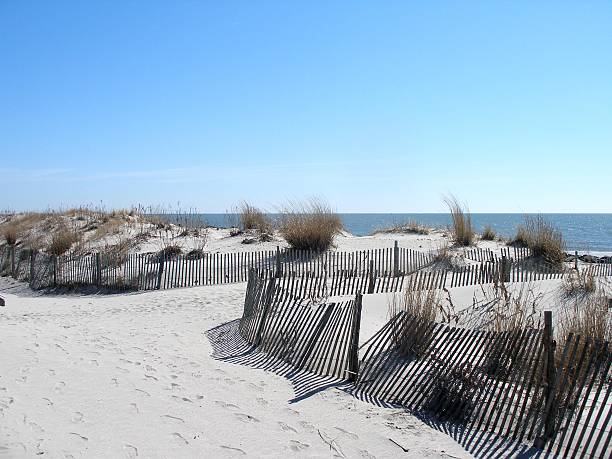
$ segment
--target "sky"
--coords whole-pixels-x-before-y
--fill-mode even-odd
[[[323,197],[339,212],[445,212],[443,197],[451,193],[475,212],[612,212],[612,2],[522,1],[396,1],[216,1],[146,1],[52,2],[0,0],[0,183],[0,209],[28,210],[89,205],[117,208],[141,204],[223,213],[244,199],[271,211],[288,201],[313,196]]]

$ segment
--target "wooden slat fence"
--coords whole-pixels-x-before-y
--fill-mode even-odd
[[[364,347],[356,389],[370,396],[406,407],[414,411],[426,411],[444,419],[469,425],[477,430],[489,430],[501,435],[522,438],[528,431],[528,427],[538,421],[538,411],[534,409],[533,401],[544,396],[541,387],[533,383],[541,371],[540,359],[542,348],[539,330],[524,330],[502,333],[457,328],[420,319],[401,312],[388,322]]]
[[[547,451],[556,456],[606,458],[612,457],[612,427],[611,423],[612,409],[612,400],[610,395],[612,384],[610,369],[612,355],[608,342],[596,342],[592,340],[570,335],[561,351],[557,353],[556,377],[554,383],[554,396],[546,406],[551,422],[551,432],[549,436]],[[540,426],[539,436],[543,434],[544,427]]]
[[[416,412],[426,412],[446,421],[462,424],[470,431],[484,431],[522,442],[532,442],[559,456],[608,458],[612,433],[610,419],[612,410],[609,343],[596,343],[570,335],[564,346],[556,351],[550,335],[537,328],[500,332],[460,328],[424,320],[401,311],[358,349],[350,344],[358,341],[362,296],[357,295],[355,301],[327,302],[301,296],[307,291],[293,281],[300,278],[293,275],[276,278],[273,271],[253,271],[248,282],[243,315],[239,329],[242,336],[255,347],[299,369],[355,381],[355,392],[360,395],[402,406]]]
[[[72,254],[55,257],[18,248],[13,259],[11,248],[5,246],[0,251],[0,269],[3,274],[30,281],[33,286],[40,287],[68,285],[93,285],[101,287],[147,290],[246,282],[250,268],[274,270],[299,278],[305,287],[315,284],[320,288],[325,284],[327,295],[353,295],[358,292],[375,293],[399,291],[406,285],[422,288],[448,288],[493,282],[500,275],[501,263],[506,265],[505,282],[520,282],[557,278],[564,274],[562,270],[523,259],[517,260],[507,257],[447,270],[435,269],[435,255],[397,247],[392,248],[352,252],[327,252],[322,254],[288,250],[222,253],[207,253],[195,252],[165,257],[155,254],[127,254],[105,253],[81,255]],[[601,263],[582,268],[597,276],[612,276],[612,263]],[[30,279],[32,272],[37,275]],[[34,262],[30,259],[34,253]]]
[[[285,290],[276,288],[277,279],[270,276],[261,277],[255,274],[248,281],[243,316],[238,329],[245,340],[270,355],[276,357],[300,370],[306,370],[321,375],[342,378],[346,378],[350,366],[349,351],[356,310],[355,301],[313,303],[307,299],[294,298],[285,294]]]
[[[459,423],[474,431],[484,430],[519,441],[541,441],[547,451],[558,456],[609,458],[612,437],[612,427],[610,421],[612,414],[610,367],[612,360],[608,343],[597,343],[570,336],[562,349],[556,353],[555,378],[549,383],[545,364],[547,351],[541,330],[520,330],[502,333],[456,328],[428,321],[400,312],[363,346],[356,389],[358,393],[406,407],[416,412],[425,411],[445,420]]]

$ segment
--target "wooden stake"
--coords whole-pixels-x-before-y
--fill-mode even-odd
[[[359,339],[362,304],[362,295],[359,291],[356,295],[354,306],[354,313],[351,327],[351,331],[349,347],[349,366],[348,370],[349,374],[348,380],[355,381],[358,379],[359,367]]]

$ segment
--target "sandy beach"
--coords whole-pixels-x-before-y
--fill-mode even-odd
[[[449,457],[471,457],[472,453],[449,435],[399,408],[382,407],[354,397],[341,385],[328,384],[312,374],[314,390],[299,398],[300,382],[261,369],[229,363],[215,358],[215,347],[224,343],[211,343],[207,331],[241,317],[246,283],[119,294],[48,294],[32,291],[26,284],[2,277],[0,291],[7,305],[0,309],[0,382],[0,454],[4,457],[185,457],[285,457],[294,455],[308,457]],[[355,237],[345,234],[336,237],[336,248],[346,250],[392,246],[397,239],[400,245],[427,251],[449,242],[442,232],[428,235],[379,234],[371,237]],[[388,321],[391,297],[401,292],[364,296],[360,343],[366,341]],[[488,287],[470,286],[450,289],[448,297],[458,311],[486,301]],[[560,280],[546,280],[529,284],[542,309],[556,309],[562,302],[559,292]],[[229,236],[227,230],[209,230],[210,250],[242,250],[239,238]],[[482,246],[496,251],[504,245],[484,241]],[[258,246],[274,247],[280,242],[272,241]]]
[[[0,440],[2,457],[148,457],[286,457],[290,456],[331,457],[338,454],[330,450],[329,441],[347,457],[392,457],[401,453],[411,457],[469,457],[462,447],[447,436],[400,409],[383,408],[358,400],[339,389],[323,390],[297,402],[289,402],[296,396],[289,380],[272,373],[219,361],[211,357],[212,347],[205,334],[207,330],[241,316],[245,284],[108,296],[27,296],[2,293],[8,303],[0,312],[0,408],[1,415]],[[406,447],[410,452],[404,453],[394,442]]]

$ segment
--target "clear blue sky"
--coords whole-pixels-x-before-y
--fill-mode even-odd
[[[268,208],[287,199],[313,195],[325,196],[341,212],[444,212],[441,195],[452,192],[475,212],[612,212],[612,3],[551,1],[345,2],[333,1],[101,2],[37,2],[2,0],[0,4],[0,154],[1,208],[32,209],[103,202],[108,207],[123,207],[138,203],[191,206],[205,212],[224,211],[243,198]]]

